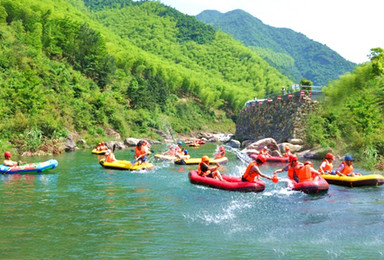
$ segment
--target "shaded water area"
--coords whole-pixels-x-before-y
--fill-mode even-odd
[[[99,156],[91,154],[90,150],[83,150],[54,157],[59,161],[59,167],[41,175],[1,175],[0,188],[1,210],[0,259],[93,258],[172,258],[221,258],[308,259],[384,259],[384,187],[349,188],[331,185],[328,193],[321,195],[309,195],[288,190],[282,180],[275,184],[265,179],[266,189],[261,193],[243,193],[223,191],[190,184],[186,173],[197,166],[180,166],[165,162],[155,162],[155,170],[134,172],[104,169],[98,163]],[[234,153],[227,151],[229,163],[219,169],[225,174],[241,176],[247,166],[237,159]],[[218,144],[207,144],[199,149],[188,149],[192,156],[212,155]],[[260,169],[268,175],[285,164],[268,164]],[[134,153],[130,150],[116,152],[117,159],[132,159]],[[155,146],[154,151],[166,150],[166,146]],[[49,158],[39,157],[30,160],[43,161]],[[321,162],[314,162],[316,168]]]

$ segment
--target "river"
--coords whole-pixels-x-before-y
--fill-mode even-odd
[[[186,173],[197,166],[180,166],[155,160],[154,170],[134,172],[104,169],[98,163],[99,156],[91,154],[91,150],[81,150],[76,152],[54,156],[60,162],[57,168],[40,175],[0,175],[1,226],[0,239],[0,259],[21,259],[120,258],[129,259],[158,258],[169,259],[192,258],[216,258],[227,259],[240,258],[277,259],[377,259],[384,258],[384,187],[349,188],[331,185],[329,191],[322,195],[309,195],[288,190],[283,180],[275,184],[265,179],[267,189],[260,193],[244,193],[223,191],[191,184]],[[240,176],[246,166],[228,149],[229,163],[219,169],[225,174]],[[193,157],[213,154],[218,144],[207,144],[197,149],[188,149]],[[116,151],[117,159],[133,159],[133,150]],[[260,168],[268,175],[285,164],[269,164]],[[167,146],[154,146],[155,152],[165,150]],[[45,161],[47,157],[35,157],[29,161]],[[314,162],[316,168],[321,162]]]

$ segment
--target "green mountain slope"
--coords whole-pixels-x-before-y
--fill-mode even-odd
[[[236,39],[243,41],[245,45],[249,46],[272,65],[296,82],[299,82],[302,77],[310,80],[316,85],[326,85],[329,81],[338,79],[340,75],[344,74],[353,70],[355,64],[346,60],[327,46],[309,39],[304,35],[285,28],[277,28],[263,24],[263,22],[246,12],[241,10],[235,10],[224,14],[217,11],[208,10],[196,15],[197,19],[222,30],[232,35]]]
[[[233,119],[248,98],[277,94],[283,86],[293,83],[248,48],[225,34],[156,1],[130,1],[112,0],[87,2],[88,7],[80,0],[0,0],[0,111],[3,116],[0,131],[0,140],[8,141],[21,152],[42,150],[49,143],[54,143],[64,137],[70,132],[79,134],[89,142],[96,142],[106,138],[106,129],[112,129],[124,136],[157,138],[159,130],[168,134],[207,130],[231,131],[234,127]],[[8,147],[8,142],[1,142],[3,147]]]

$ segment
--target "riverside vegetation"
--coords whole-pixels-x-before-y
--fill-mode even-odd
[[[124,136],[133,136],[160,139],[159,131],[172,135],[179,133],[187,134],[196,131],[219,131],[234,132],[234,122],[245,101],[254,97],[266,97],[280,94],[281,86],[290,86],[293,82],[250,49],[223,32],[155,1],[110,0],[106,1],[68,0],[0,0],[0,111],[2,116],[0,131],[0,145],[2,149],[12,149],[18,152],[46,150],[50,153],[70,133],[76,133],[91,144],[108,139],[105,129],[112,129]],[[383,147],[377,139],[381,134],[383,113],[377,100],[382,100],[382,51],[372,52],[372,62],[360,66],[353,72],[330,84],[327,91],[329,98],[324,108],[309,121],[308,142],[336,147],[343,142],[345,147],[361,154],[369,153],[374,163],[383,152]],[[359,115],[363,110],[366,116]]]

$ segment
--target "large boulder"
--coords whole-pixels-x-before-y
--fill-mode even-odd
[[[109,149],[113,150],[113,149],[117,150],[121,150],[126,149],[126,145],[125,147],[124,143],[116,141],[109,141],[111,142],[107,142],[106,144],[108,148]]]
[[[240,141],[232,139],[232,140],[229,141],[226,145],[227,145],[233,148],[240,148],[241,144]]]
[[[124,140],[124,144],[127,146],[136,146],[139,141],[143,139],[131,138],[127,138]]]
[[[64,146],[64,150],[68,152],[70,151],[74,151],[77,147],[76,148],[76,144],[72,135],[73,134],[69,134],[66,139]]]
[[[106,129],[105,131],[106,135],[113,137],[115,139],[119,140],[121,139],[121,135],[119,133],[112,129]]]
[[[275,139],[271,138],[265,138],[258,141],[254,142],[250,144],[245,148],[250,149],[255,149],[259,151],[261,148],[266,147],[271,151],[275,151],[275,150],[279,151],[279,147]]]
[[[290,143],[281,143],[277,146],[279,146],[279,149],[281,153],[285,153],[285,148],[287,145],[290,149],[291,153],[295,153],[299,152],[303,150],[303,146],[301,145],[294,145]]]

